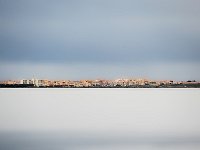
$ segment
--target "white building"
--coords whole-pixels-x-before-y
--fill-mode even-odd
[[[32,84],[37,87],[39,86],[38,79],[34,79],[34,78],[30,80],[24,79],[20,80],[20,84]]]

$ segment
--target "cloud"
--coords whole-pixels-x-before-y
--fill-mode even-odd
[[[119,64],[123,65],[136,64],[142,64],[142,65],[158,63],[158,64],[177,63],[188,63],[199,64],[200,52],[200,45],[199,41],[200,37],[200,31],[199,29],[200,23],[199,19],[200,15],[199,2],[195,0],[177,0],[173,1],[161,0],[146,1],[148,0],[136,1],[127,0],[123,1],[101,1],[97,0],[93,1],[88,0],[84,1],[43,1],[30,1],[18,0],[14,2],[1,0],[0,13],[0,62],[23,63],[29,62],[33,65],[38,62],[52,64],[60,63],[69,64],[73,63],[82,64],[100,64],[105,63],[115,65]]]

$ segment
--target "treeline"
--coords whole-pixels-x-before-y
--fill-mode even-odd
[[[94,86],[84,87],[68,86],[59,85],[49,86],[43,86],[37,87],[33,85],[35,84],[0,84],[0,88],[200,88],[200,83],[192,84],[192,83],[190,84],[167,84],[163,85],[165,84],[157,85],[138,85],[124,86],[120,85],[112,86],[99,86],[101,85]]]
[[[200,83],[196,84],[169,84],[161,85],[163,84],[159,85],[137,85],[125,86],[119,85],[112,87],[99,87],[102,88],[200,88]]]
[[[0,88],[34,88],[34,84],[0,84]]]

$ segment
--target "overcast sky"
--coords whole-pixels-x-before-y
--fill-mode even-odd
[[[34,76],[37,78],[62,79],[102,78],[137,77],[142,77],[156,79],[169,79],[182,80],[193,79],[200,80],[200,73],[199,69],[200,63],[200,0],[100,0],[9,0],[0,0],[0,80],[7,79],[31,78]]]

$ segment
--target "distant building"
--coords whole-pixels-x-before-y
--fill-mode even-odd
[[[38,79],[33,79],[29,80],[25,79],[21,79],[23,80],[20,80],[20,84],[32,84],[37,87],[39,87]]]

